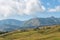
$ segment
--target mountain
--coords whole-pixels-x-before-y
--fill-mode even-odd
[[[46,18],[33,18],[25,22],[24,25],[26,27],[33,27],[31,28],[41,26],[51,25],[55,25],[60,24],[60,18],[50,17]]]
[[[21,27],[23,22],[24,21],[21,21],[13,19],[7,19],[3,20],[0,20],[0,31],[8,31],[15,30]]]
[[[47,26],[52,25],[59,25],[60,23],[60,18],[50,17],[46,18],[33,18],[29,20],[25,21],[21,21],[14,19],[10,19],[0,20],[0,31],[10,31],[14,30],[23,29],[34,28],[42,26],[46,26],[49,25]]]
[[[38,18],[34,18],[32,19],[31,19],[27,21],[24,22],[23,26],[29,28],[27,27],[31,28],[34,28],[38,26],[40,26],[40,20]]]

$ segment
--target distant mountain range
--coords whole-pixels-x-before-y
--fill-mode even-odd
[[[56,25],[60,24],[60,18],[50,17],[46,18],[33,18],[29,20],[25,21],[21,21],[13,19],[10,19],[0,20],[0,31],[10,31],[20,29],[21,29],[34,28],[41,26],[52,25]]]
[[[21,21],[13,19],[6,19],[4,20],[0,20],[0,30],[3,31],[8,31],[15,30],[21,27],[23,22],[24,21]]]

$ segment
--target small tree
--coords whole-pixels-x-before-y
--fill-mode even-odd
[[[35,30],[40,30],[39,27],[37,27],[33,30],[37,31]]]

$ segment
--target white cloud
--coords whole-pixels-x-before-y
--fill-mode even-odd
[[[8,13],[9,14],[11,11],[10,12],[11,8],[12,7],[7,6],[0,6],[0,13],[5,15],[3,16],[6,17]]]
[[[22,13],[29,15],[32,13],[39,11],[40,12],[44,11],[46,9],[40,4],[42,3],[38,1],[40,0],[26,0],[22,2],[22,0],[20,0],[19,4],[20,3],[18,6],[18,11],[20,15],[21,13],[24,14]]]
[[[7,15],[9,15],[12,11],[13,7],[12,9],[13,5],[12,2],[13,4],[13,2],[6,0],[0,0],[0,16],[5,17],[7,17]],[[3,15],[4,16],[2,16],[2,15]]]
[[[56,6],[55,8],[48,9],[49,12],[60,12],[60,6]]]
[[[12,13],[16,13],[20,15],[22,15],[27,14],[25,15],[30,15],[35,12],[41,12],[45,11],[45,7],[42,5],[41,4],[40,0],[0,0],[0,16],[1,16],[4,18],[10,15],[12,15]],[[2,16],[2,15],[3,15],[4,16]]]

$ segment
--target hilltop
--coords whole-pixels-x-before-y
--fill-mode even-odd
[[[53,25],[55,26],[50,26],[38,27],[34,29],[22,30],[18,30],[10,32],[4,35],[0,35],[0,40],[60,40],[60,25]]]

